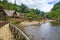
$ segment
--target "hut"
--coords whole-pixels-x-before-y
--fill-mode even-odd
[[[0,19],[5,20],[7,20],[8,17],[17,17],[17,13],[15,13],[15,10],[6,10],[2,8],[0,8]]]
[[[16,12],[15,10],[4,10],[7,16],[11,17],[12,18],[19,18],[19,17]]]
[[[18,13],[17,11],[17,16],[22,19],[23,18],[24,20],[25,17],[25,13]]]
[[[6,18],[7,16],[5,12],[1,7],[0,10],[0,20],[5,20],[3,21],[8,20]]]
[[[24,13],[19,13],[14,10],[10,10],[0,9],[0,18],[4,20],[6,20],[9,16],[11,18],[15,18],[24,19],[25,18]]]
[[[14,10],[4,10],[4,11],[8,17],[9,15],[10,17],[14,15]]]
[[[29,17],[28,20],[29,21],[31,22],[33,18],[31,17]]]
[[[4,10],[7,16],[9,16],[13,18],[24,18],[24,13],[19,13],[14,10]]]

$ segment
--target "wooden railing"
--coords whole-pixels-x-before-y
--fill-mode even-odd
[[[14,36],[15,39],[18,40],[30,40],[25,33],[15,26],[16,25],[9,24],[9,27]]]

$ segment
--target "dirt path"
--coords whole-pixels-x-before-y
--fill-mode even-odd
[[[14,38],[10,30],[9,29],[9,24],[8,24],[4,25],[4,26],[0,28],[0,40],[14,40]]]

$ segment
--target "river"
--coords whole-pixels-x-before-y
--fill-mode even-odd
[[[55,26],[57,25],[53,26],[52,23],[48,22],[46,22],[38,26],[28,26],[24,28],[27,35],[31,38],[34,38],[31,40],[60,40],[60,26]]]

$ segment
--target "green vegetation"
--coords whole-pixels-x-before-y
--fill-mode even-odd
[[[10,3],[6,0],[1,1],[1,0],[0,1],[0,8],[2,8],[8,10],[16,10],[17,12],[25,14],[25,18],[31,20],[39,20],[43,18],[43,19],[46,18],[52,19],[60,21],[60,2],[56,3],[53,8],[52,8],[50,12],[46,13],[43,12],[37,9],[29,9],[25,4],[17,5]]]
[[[56,27],[60,26],[60,23],[58,23],[55,21],[56,22],[52,22],[50,23],[54,26],[58,26]]]
[[[47,18],[57,20],[59,23],[60,19],[60,2],[59,2],[57,3],[56,3],[52,9],[46,16]]]
[[[19,5],[21,6],[13,4],[8,2],[7,0],[2,0],[4,1],[0,1],[0,8],[2,8],[8,10],[16,10],[17,12],[25,14],[25,15],[27,19],[31,18],[32,20],[41,19],[42,17],[40,14],[42,13],[40,12],[45,13],[37,9],[30,9],[24,4]]]

